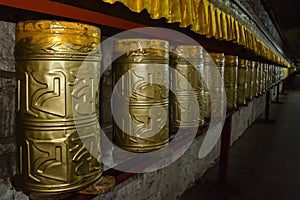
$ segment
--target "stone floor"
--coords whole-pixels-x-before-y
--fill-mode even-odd
[[[273,121],[268,122],[258,121],[246,130],[244,134],[233,146],[230,152],[228,181],[226,189],[220,188],[217,183],[218,173],[218,164],[212,168],[192,187],[186,191],[180,200],[209,199],[210,200],[258,200],[263,199],[265,200],[300,199],[300,76],[298,75],[287,84],[287,95],[280,95],[281,104],[271,103],[270,117]]]

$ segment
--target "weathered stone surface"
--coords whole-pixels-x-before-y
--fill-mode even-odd
[[[28,196],[21,192],[14,189],[10,183],[3,183],[0,178],[0,199],[3,200],[27,200],[29,199]]]
[[[14,129],[15,119],[15,79],[10,79],[0,78],[0,199],[6,200],[10,200],[14,199],[18,200],[29,199],[26,195],[21,192],[17,192],[12,186],[10,182],[10,179],[15,172],[16,168],[16,147],[14,141],[15,127]],[[13,23],[4,22],[0,21],[0,69],[11,72],[15,72],[14,61],[14,52],[15,30],[15,24]]]
[[[12,177],[15,172],[16,164],[16,158],[15,153],[7,153],[3,155],[0,155],[0,161],[1,159],[0,166],[0,179],[4,179],[3,180],[8,182],[11,177]]]
[[[277,96],[277,87],[279,87],[279,93],[282,93],[283,89],[283,82],[280,82],[279,84],[273,87],[270,91],[270,93],[272,101],[275,101]]]
[[[0,68],[1,70],[10,71],[15,71],[15,64],[14,66],[15,61],[14,56],[15,36],[15,24],[6,22],[0,21]],[[0,88],[7,86],[15,85],[15,80],[13,79],[0,79]]]
[[[250,102],[247,107],[244,107],[232,115],[232,122],[231,143],[232,144],[239,138],[246,129],[248,126],[252,124],[252,112],[251,112],[253,108],[253,102]]]
[[[8,79],[0,78],[0,138],[12,136],[14,133],[15,107],[15,79]],[[14,54],[15,32],[15,24],[6,22],[0,21],[0,69],[7,71],[15,71],[14,60]]]
[[[13,85],[5,85],[7,86],[0,87],[0,139],[12,136],[14,136],[15,132],[15,86]],[[0,77],[0,81],[2,80]]]
[[[254,98],[253,101],[249,102],[248,105],[249,106],[241,107],[239,111],[235,112],[232,117],[232,121],[231,144],[233,144],[243,133],[250,125],[254,123],[254,122],[258,117],[262,115],[265,109],[265,104],[266,98],[265,94],[258,98]]]

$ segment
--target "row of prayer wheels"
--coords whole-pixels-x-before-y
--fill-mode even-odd
[[[18,88],[17,93],[17,140],[19,159],[18,172],[14,179],[14,184],[28,191],[53,193],[57,193],[82,189],[101,177],[102,169],[99,160],[95,159],[82,143],[83,138],[91,145],[100,140],[97,129],[99,113],[99,77],[101,60],[102,56],[100,46],[100,28],[78,23],[51,21],[28,21],[19,23],[16,30],[16,47],[15,51]],[[112,83],[118,107],[114,111],[118,118],[113,124],[113,142],[121,148],[134,152],[148,152],[165,147],[169,141],[169,129],[181,127],[187,128],[203,126],[205,119],[211,118],[212,110],[222,108],[210,99],[211,92],[207,86],[207,81],[211,82],[219,98],[227,97],[227,108],[234,109],[239,104],[243,105],[254,97],[260,95],[272,86],[278,80],[280,68],[273,65],[240,59],[236,56],[228,55],[221,53],[204,53],[201,46],[177,46],[171,54],[168,41],[149,39],[119,39],[114,46],[114,53],[121,55],[112,64]],[[216,66],[220,75],[221,79],[216,78],[206,71],[212,66]],[[206,81],[201,74],[206,74]]]

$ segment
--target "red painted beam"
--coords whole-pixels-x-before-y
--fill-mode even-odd
[[[137,23],[129,20],[123,19],[105,14],[80,8],[74,6],[48,0],[0,0],[0,5],[31,11],[62,17],[73,19],[114,28],[124,30],[129,30],[143,27],[147,27],[147,25]],[[175,33],[173,33],[167,30],[162,30],[155,29],[151,30],[149,29],[145,30],[135,30],[135,32],[156,37],[157,39],[161,39],[165,40],[174,41],[181,43],[190,44],[190,40],[182,37]]]
[[[145,27],[145,25],[126,20],[96,12],[68,5],[62,3],[45,0],[0,0],[0,5],[21,9],[42,13],[52,15],[69,18],[92,23],[120,29],[127,30],[141,27]]]

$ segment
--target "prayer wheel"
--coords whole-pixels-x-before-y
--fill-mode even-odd
[[[278,75],[279,77],[279,68],[277,65],[275,68],[275,81],[277,84],[279,80]]]
[[[177,46],[175,53],[170,56],[170,66],[176,70],[181,76],[176,75],[175,71],[170,72],[170,90],[176,92],[176,96],[174,93],[170,93],[170,128],[187,128],[203,126],[204,124],[203,104],[204,98],[204,85],[203,78],[200,76],[203,72],[203,48],[200,46]],[[189,83],[193,90],[194,91],[189,91],[187,84]],[[194,112],[199,109],[199,114]]]
[[[270,63],[268,66],[268,82],[269,88],[270,90],[273,86],[272,77],[272,66]]]
[[[269,67],[270,65],[269,64],[265,64],[265,76],[266,86],[266,90],[269,90],[270,88],[270,84],[269,71]]]
[[[223,91],[222,83],[224,79],[224,62],[225,58],[224,53],[208,53],[204,54],[204,68],[203,73],[206,78],[207,76],[207,81],[204,85],[204,102],[203,106],[204,112],[204,118],[208,120],[211,118],[218,118],[222,117],[223,107],[213,99],[211,99],[211,93],[214,93],[214,96],[219,99],[224,99],[225,97],[224,98],[225,91]],[[211,74],[211,70],[209,69],[212,67],[216,67],[218,71],[221,78],[219,81],[218,76],[214,75],[216,74]],[[211,87],[209,91],[208,85],[208,81],[211,81],[210,82]]]
[[[273,73],[274,65],[270,65],[269,70],[269,76],[270,86],[273,87],[274,86]]]
[[[257,92],[258,96],[261,95],[261,63],[259,62],[257,62]]]
[[[262,74],[261,72],[262,76],[261,77],[262,93],[265,93],[266,91],[266,68],[267,64],[263,63],[261,67],[262,69]]]
[[[113,109],[114,116],[113,131],[113,137],[114,143],[122,149],[134,152],[150,152],[162,148],[169,143],[169,92],[168,88],[169,82],[169,45],[167,41],[150,39],[121,39],[115,42],[114,53],[119,56],[112,64],[114,94],[117,100],[118,109]],[[118,121],[115,120],[118,116]]]
[[[259,64],[258,62],[254,62],[254,66],[253,81],[253,95],[254,97],[258,97],[259,95],[259,80],[258,82],[259,76]]]
[[[273,73],[272,75],[273,71],[272,72],[273,68],[273,65],[270,64],[268,68],[268,72],[269,86],[271,89],[273,86]]]
[[[277,80],[278,74],[277,76],[278,71],[278,67],[276,66],[274,66],[273,71],[273,80],[274,84],[277,84],[278,78]]]
[[[280,82],[281,80],[282,69],[279,65],[277,68],[277,82]]]
[[[225,58],[224,77],[224,86],[226,91],[227,103],[227,108],[230,109],[235,109],[237,106],[237,85],[238,65],[238,57],[236,56],[230,55],[226,55]]]
[[[17,128],[18,170],[13,179],[13,184],[17,187],[30,192],[59,193],[79,190],[91,184],[102,175],[102,165],[92,155],[99,155],[100,151],[98,147],[100,140],[98,120],[99,116],[98,107],[100,63],[101,59],[100,40],[100,28],[80,23],[74,23],[70,22],[41,20],[42,21],[28,21],[18,23],[16,29],[16,43],[15,50],[17,81],[17,115],[16,122]],[[87,145],[91,145],[93,152],[88,152]]]
[[[248,101],[253,99],[254,87],[254,62],[252,61],[248,61],[248,69],[247,86],[248,86],[247,89],[247,96],[246,98]]]
[[[276,84],[276,77],[275,79],[276,75],[275,67],[276,69],[275,65],[272,65],[271,67],[270,74],[271,72],[272,82],[272,86],[275,86]]]
[[[247,90],[248,86],[247,88],[248,80],[247,81],[248,76],[248,61],[243,59],[239,59],[238,64],[238,87],[237,100],[237,104],[241,105],[245,105],[246,104]]]

